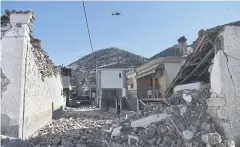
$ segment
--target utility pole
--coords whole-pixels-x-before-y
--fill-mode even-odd
[[[98,92],[99,92],[98,87],[98,76],[97,65],[96,54],[95,57],[95,73],[96,79],[95,77],[96,81],[96,94],[95,98],[96,100],[95,101],[98,108],[99,106],[99,101],[100,103]]]

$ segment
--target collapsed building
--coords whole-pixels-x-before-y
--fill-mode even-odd
[[[193,44],[194,51],[185,58],[183,64],[179,72],[166,91],[166,101],[159,103],[146,105],[144,109],[129,116],[129,118],[121,122],[119,127],[113,129],[113,133],[114,141],[125,146],[142,146],[181,147],[191,146],[198,147],[236,147],[240,145],[240,106],[239,108],[240,100],[240,78],[239,74],[240,68],[240,21],[235,22],[220,26],[214,28],[199,32],[199,36]]]
[[[41,48],[41,40],[37,39],[32,36],[32,26],[34,21],[34,17],[32,11],[12,11],[6,10],[6,15],[1,16],[1,41],[2,59],[1,70],[2,76],[1,76],[3,83],[2,84],[1,113],[1,134],[7,136],[25,139],[29,137],[39,129],[51,121],[52,117],[59,115],[62,111],[63,104],[64,100],[62,94],[62,86],[59,74],[56,68],[46,52]]]
[[[176,85],[191,83],[201,81],[201,82],[210,83],[210,90],[211,94],[207,101],[208,108],[207,112],[210,114],[218,132],[222,135],[229,139],[233,139],[239,146],[240,142],[240,106],[239,108],[240,100],[240,75],[239,77],[240,69],[240,21],[235,22],[220,26],[204,31],[200,31],[198,39],[194,43],[196,47],[192,55],[187,58],[185,63],[167,91],[167,96],[171,93]],[[195,86],[191,85],[187,87],[188,89]]]

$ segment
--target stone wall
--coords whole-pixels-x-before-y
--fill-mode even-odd
[[[216,53],[213,62],[214,62],[212,66],[209,70],[211,74],[211,89],[212,93],[211,97],[207,100],[208,106],[208,111],[211,115],[217,127],[217,130],[228,139],[233,139],[238,147],[240,144],[240,27],[231,26],[227,26],[219,35],[215,42],[216,49]]]
[[[54,115],[59,115],[62,109],[64,100],[62,94],[62,87],[60,77],[56,69],[45,51],[41,47],[40,40],[36,39],[31,36],[31,27],[33,20],[32,11],[21,12],[23,11],[8,11],[7,16],[5,14],[5,18],[10,17],[9,21],[1,25],[1,31],[2,67],[2,81],[4,81],[1,86],[3,90],[1,101],[1,134],[13,137],[22,138],[26,139],[36,131],[48,123]]]
[[[26,84],[25,104],[24,123],[24,137],[27,137],[26,138],[31,135],[35,132],[40,128],[47,124],[55,115],[59,115],[59,114],[62,110],[63,104],[63,100],[64,100],[61,94],[62,86],[61,87],[60,75],[49,77],[42,78],[42,74],[40,73],[39,68],[36,63],[38,60],[34,54],[34,50],[38,50],[34,48],[30,48],[32,49],[28,50],[27,57]]]

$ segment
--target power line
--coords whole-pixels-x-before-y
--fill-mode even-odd
[[[93,57],[94,57],[95,67],[96,81],[96,85],[97,83],[97,65],[96,56],[96,52],[94,55],[94,49],[93,48],[92,41],[90,33],[90,29],[89,28],[87,16],[86,11],[84,0],[82,0],[82,2],[84,10],[85,17],[87,29],[88,31],[89,40],[92,51]],[[90,79],[90,85],[92,84],[91,77],[89,73]],[[92,89],[91,91],[91,86],[90,87],[90,94],[92,98],[92,91],[91,93]],[[96,87],[96,95],[98,95],[97,92],[98,91]]]
[[[88,22],[86,10],[84,0],[82,0],[82,2],[84,10],[85,17],[87,29],[88,31],[89,40],[92,51],[93,54],[94,50],[93,48],[91,36],[89,27]],[[96,53],[94,54],[93,55],[96,68],[95,70],[97,70],[97,64],[96,57]]]
[[[88,32],[89,39],[92,51],[93,52],[94,52],[93,48],[92,41],[90,33],[90,29],[89,28],[87,16],[86,12],[85,5],[84,1],[82,1],[83,7],[84,9],[85,19]]]

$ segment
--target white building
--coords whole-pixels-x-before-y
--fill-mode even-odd
[[[2,94],[1,103],[1,134],[19,138],[26,139],[42,127],[51,121],[53,117],[62,111],[63,103],[61,78],[54,65],[49,58],[47,54],[41,47],[41,41],[32,37],[31,32],[34,19],[33,13],[30,11],[6,11],[6,15],[1,16],[1,44],[2,62],[1,67],[2,73],[6,76],[2,77],[4,82],[3,86],[4,90]]]
[[[71,100],[72,95],[73,87],[71,83],[72,71],[72,69],[70,68],[65,67],[61,66],[58,66],[57,68],[61,76],[61,80],[63,87],[63,94],[65,98],[64,99],[64,105],[67,105],[68,107],[69,103],[70,98]]]
[[[114,64],[110,65],[104,66],[98,68],[97,71],[97,85],[98,93],[97,95],[98,99],[98,103],[100,107],[106,107],[108,104],[108,107],[112,107],[116,108],[116,98],[121,98],[126,96],[126,72],[128,69],[128,65],[122,64]]]

